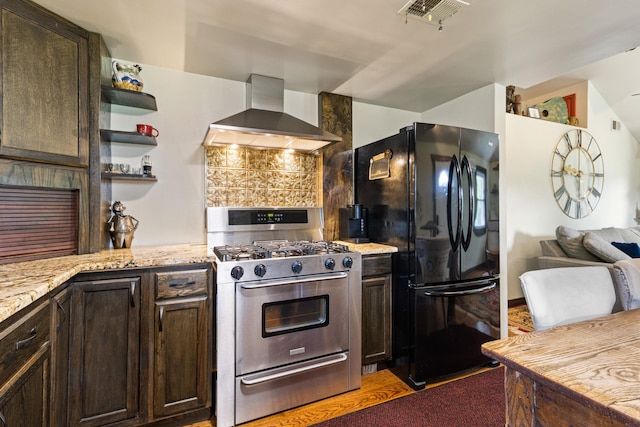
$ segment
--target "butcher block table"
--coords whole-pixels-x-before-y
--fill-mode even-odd
[[[482,353],[506,365],[505,383],[507,426],[640,426],[640,309],[617,313],[596,319],[520,335],[483,344]]]

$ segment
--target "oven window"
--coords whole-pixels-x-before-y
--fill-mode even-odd
[[[312,297],[296,299],[271,303],[267,303],[263,305],[263,329],[262,333],[263,337],[267,337],[309,329],[323,327],[329,324],[329,295],[321,295]]]

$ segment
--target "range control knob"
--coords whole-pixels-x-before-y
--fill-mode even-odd
[[[303,268],[303,265],[301,261],[297,260],[298,261],[293,262],[291,266],[291,270],[295,273],[297,274],[301,272]]]
[[[254,271],[255,275],[259,277],[263,277],[266,273],[267,269],[265,265],[263,264],[259,264],[255,266]]]
[[[351,257],[347,256],[342,261],[342,265],[346,268],[351,268],[353,265],[353,261]]]
[[[244,273],[244,269],[240,266],[236,266],[232,268],[231,273],[230,273],[233,279],[238,280],[242,277]]]
[[[326,269],[333,270],[335,267],[336,263],[334,259],[332,258],[327,258],[324,263]]]

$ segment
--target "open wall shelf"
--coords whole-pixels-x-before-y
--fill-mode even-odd
[[[157,144],[156,138],[154,136],[142,134],[137,132],[121,131],[111,130],[105,129],[101,129],[100,132],[102,141],[107,142],[113,142],[128,143],[144,145],[156,146]]]
[[[149,110],[157,111],[157,106],[155,97],[149,94],[143,92],[139,92],[107,86],[101,86],[102,92],[105,101],[109,103],[146,109]]]

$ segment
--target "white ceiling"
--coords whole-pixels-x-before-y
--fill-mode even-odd
[[[89,30],[101,33],[114,57],[128,61],[245,82],[252,73],[285,79],[285,89],[316,94],[322,91],[350,96],[359,101],[420,112],[494,82],[526,89],[529,95],[567,86],[582,80],[590,80],[640,142],[640,97],[629,96],[640,91],[640,50],[623,53],[640,45],[640,3],[636,0],[618,0],[613,3],[591,0],[472,0],[452,17],[444,20],[442,33],[434,25],[397,15],[407,0],[35,0],[41,5]]]

